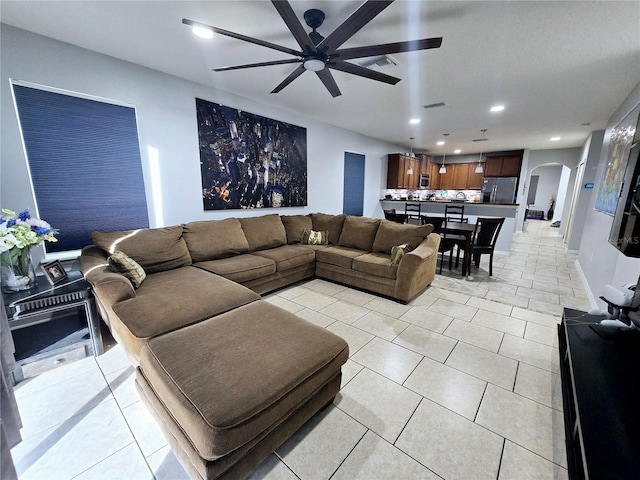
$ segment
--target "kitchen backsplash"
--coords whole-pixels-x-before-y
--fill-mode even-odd
[[[418,190],[396,189],[383,189],[381,198],[386,198],[390,195],[393,200],[402,200],[406,199],[411,200],[453,200],[480,201],[481,190],[436,190],[422,189]]]

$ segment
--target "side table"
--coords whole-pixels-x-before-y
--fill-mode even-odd
[[[52,321],[61,322],[67,321],[65,315],[83,313],[84,317],[83,322],[89,334],[90,339],[82,356],[90,354],[97,356],[104,353],[99,315],[97,313],[90,285],[83,277],[80,271],[70,271],[67,280],[63,283],[52,286],[43,277],[38,277],[38,286],[30,291],[3,294],[4,305],[9,320],[9,324],[15,343],[17,335],[24,333],[23,338],[35,338],[38,326]],[[52,339],[54,343],[43,350],[29,355],[29,358],[16,359],[18,367],[14,373],[14,378],[17,383],[25,377],[22,367],[36,360],[52,359],[54,364],[66,360],[65,355],[74,348],[68,342],[56,342]],[[68,337],[72,342],[83,339],[77,334]],[[72,330],[76,327],[69,323],[66,327]]]

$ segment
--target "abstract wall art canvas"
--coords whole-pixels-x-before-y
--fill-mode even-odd
[[[640,111],[640,105],[638,105],[611,131],[607,161],[598,189],[595,205],[595,209],[604,213],[611,215],[615,215],[617,203],[632,143],[636,132],[636,128]]]
[[[307,206],[307,145],[305,128],[293,125],[196,98],[203,199],[204,210],[268,208]]]

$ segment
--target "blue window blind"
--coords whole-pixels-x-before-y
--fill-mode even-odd
[[[144,228],[149,226],[146,199],[134,108],[97,101],[14,84],[13,88],[30,170],[39,216],[60,231],[57,243],[46,243],[47,252],[60,252],[79,249],[91,243],[91,232]]]

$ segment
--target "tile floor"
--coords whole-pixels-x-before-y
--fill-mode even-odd
[[[262,464],[251,478],[286,479],[519,479],[567,479],[556,328],[563,305],[583,309],[591,308],[575,267],[575,255],[567,254],[557,230],[544,221],[527,221],[524,234],[515,236],[511,254],[494,258],[494,277],[488,277],[486,259],[468,280],[445,269],[432,286],[406,306],[356,290],[320,280],[304,282],[269,295],[264,298],[344,337],[350,345],[350,360],[344,365],[342,388],[333,405],[310,421]],[[69,479],[170,480],[187,478],[133,388],[134,371],[117,345],[100,357],[84,359],[18,384],[16,392],[24,426],[23,441],[11,451],[21,479]]]

